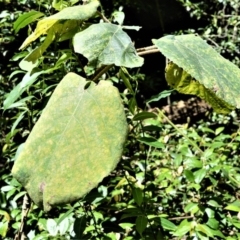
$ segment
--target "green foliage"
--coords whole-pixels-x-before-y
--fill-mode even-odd
[[[107,175],[113,170],[121,157],[124,142],[125,142],[127,131],[127,126],[121,101],[118,91],[108,82],[102,81],[96,86],[95,86],[81,77],[73,73],[68,73],[55,90],[51,97],[40,118],[33,129],[17,158],[12,171],[13,175],[26,189],[33,201],[39,206],[43,206],[45,211],[49,211],[54,206],[75,201],[83,196],[93,188]]]
[[[153,40],[153,42],[160,50],[164,55],[184,70],[207,88],[215,92],[218,97],[223,99],[232,105],[239,108],[240,104],[239,94],[240,84],[237,80],[238,76],[240,75],[240,71],[238,67],[226,59],[225,59],[219,54],[209,45],[200,38],[192,34],[187,35],[173,36],[166,36],[158,40]],[[204,96],[204,93],[199,93]]]
[[[192,78],[192,76],[182,69],[175,64],[170,62],[166,68],[166,79],[169,85],[181,93],[195,95],[199,97],[207,102],[212,106],[215,111],[219,113],[226,114],[230,113],[230,112],[235,108],[217,96],[214,91],[212,91],[208,89],[202,84]]]
[[[23,233],[30,239],[110,239],[114,240],[157,239],[239,239],[239,156],[240,138],[238,110],[233,111],[226,116],[209,112],[205,119],[196,123],[181,125],[172,123],[162,110],[151,108],[153,102],[165,97],[172,99],[172,90],[168,90],[151,97],[146,105],[140,108],[138,93],[138,84],[142,78],[141,69],[125,69],[140,66],[143,62],[139,56],[149,50],[136,50],[131,40],[123,30],[126,26],[122,27],[124,14],[113,15],[120,26],[109,23],[97,23],[99,19],[93,14],[84,20],[77,33],[64,29],[65,40],[72,38],[75,33],[82,38],[91,39],[91,44],[70,41],[66,44],[58,42],[59,25],[69,21],[57,22],[55,32],[54,25],[42,34],[49,34],[51,28],[54,42],[44,50],[44,42],[48,37],[39,37],[38,42],[32,42],[24,52],[15,55],[0,74],[0,79],[5,101],[2,125],[3,139],[2,149],[4,161],[1,166],[0,219],[0,235],[5,239],[13,239],[23,223]],[[14,163],[13,172],[20,162],[22,183],[27,182],[26,191],[30,185],[39,198],[33,197],[36,203],[46,200],[39,190],[38,178],[45,181],[60,179],[55,190],[49,191],[46,196],[63,195],[67,180],[71,180],[68,190],[77,201],[70,203],[69,199],[64,198],[65,204],[54,208],[47,213],[32,202],[28,214],[23,222],[24,208],[21,212],[22,199],[26,192],[9,172]],[[101,38],[88,33],[93,26],[98,32],[98,26],[108,26],[104,30],[110,41],[102,45]],[[99,55],[94,56],[90,50],[103,45],[101,51],[110,55],[111,62],[103,62]],[[52,5],[56,10],[66,9],[76,1],[54,1]],[[129,133],[123,151],[122,158],[117,167],[113,170],[121,155],[126,125],[123,107],[128,123]],[[75,53],[74,47],[81,44],[80,53],[87,49],[91,57],[89,64],[82,56]],[[49,6],[43,1],[39,1],[39,5],[31,8],[49,14]],[[233,97],[239,89],[233,79],[227,88]],[[10,34],[14,23],[9,14],[4,14]],[[188,61],[182,66],[188,76],[196,76],[187,68],[192,64]],[[81,180],[86,174],[95,184],[89,187]],[[118,48],[118,52],[112,57],[108,44],[112,44]],[[66,139],[55,141],[56,135],[51,133],[58,130]],[[105,151],[110,152],[109,146],[113,146],[113,154],[119,157],[103,156]],[[43,49],[29,60],[27,56],[43,45]],[[82,163],[84,153],[92,161],[84,167]],[[188,51],[184,51],[180,61],[189,60]],[[80,76],[70,73],[71,80],[62,79],[67,73],[74,71]],[[209,75],[215,82],[223,84],[222,79],[214,78],[214,73]],[[99,3],[92,1],[79,7],[89,7]],[[66,159],[63,164],[54,163],[52,155],[57,156],[61,163]],[[176,48],[172,45],[167,54],[175,54]],[[66,125],[68,115],[72,116],[73,124]],[[111,172],[110,176],[106,177],[96,188],[92,189],[102,178]],[[213,69],[218,68],[218,61],[210,62]],[[78,78],[81,83],[74,88],[70,88]],[[127,44],[120,45],[117,39],[127,40]],[[16,66],[16,61],[23,60],[20,65],[24,72]],[[173,84],[170,79],[172,87],[182,80],[178,77]],[[89,92],[97,96],[95,101],[90,97]],[[106,21],[106,17],[99,11],[99,16]],[[28,173],[27,178],[22,178],[24,171]],[[100,111],[96,105],[104,103]],[[87,134],[83,137],[82,129],[87,130]],[[91,189],[93,190],[80,199],[80,195],[87,193]],[[78,162],[69,163],[79,156]],[[100,122],[103,113],[106,121]],[[156,52],[156,47],[152,46],[150,50]],[[92,7],[94,14],[99,9]],[[155,41],[164,41],[168,36]],[[178,64],[178,55],[173,63]],[[233,106],[239,106],[237,100]],[[122,140],[117,140],[118,133]],[[56,151],[51,151],[54,144]],[[195,42],[197,36],[190,40]],[[34,174],[40,169],[42,173]],[[69,131],[61,131],[64,127]],[[61,95],[55,94],[61,90]],[[13,34],[9,39],[14,40]],[[99,171],[104,172],[100,177]],[[36,146],[32,145],[35,140]]]
[[[80,53],[86,57],[91,62],[96,62],[101,65],[109,65],[113,64],[117,66],[122,66],[130,68],[143,66],[143,58],[139,57],[129,36],[123,31],[121,26],[119,26],[109,23],[99,23],[91,26],[84,31],[76,34],[73,39],[73,43],[75,52]]]

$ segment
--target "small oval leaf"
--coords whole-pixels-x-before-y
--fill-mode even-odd
[[[150,112],[145,111],[141,112],[137,114],[133,117],[133,121],[137,121],[141,120],[139,121],[144,120],[150,118],[156,118],[157,116],[157,115],[151,112]]]

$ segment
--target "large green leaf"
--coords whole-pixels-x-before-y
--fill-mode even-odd
[[[77,6],[70,7],[66,8],[59,12],[49,17],[43,19],[39,21],[35,30],[24,42],[20,48],[21,49],[25,48],[26,47],[32,42],[42,35],[47,34],[50,30],[55,33],[55,37],[60,40],[69,32],[72,32],[77,33],[72,30],[76,29],[77,28],[75,27],[80,25],[80,23],[87,20],[95,15],[99,6],[100,5],[98,0],[94,0],[89,3],[89,4]]]
[[[136,52],[135,48],[129,36],[123,31],[121,26],[108,23],[99,23],[91,26],[85,30],[76,34],[73,39],[74,51],[83,55],[91,62],[96,60],[99,64],[108,65],[114,64],[117,66],[122,66],[130,68],[143,66],[143,58],[139,57]]]
[[[223,99],[230,104],[238,108],[240,107],[240,83],[239,79],[240,75],[240,69],[235,65],[229,61],[225,59],[203,40],[199,37],[190,33],[189,35],[172,36],[172,35],[163,37],[157,40],[153,40],[153,42],[164,55],[176,64],[183,69],[207,88],[215,92],[218,97]]]
[[[204,85],[192,78],[190,74],[189,74],[181,68],[172,62],[170,62],[166,68],[166,79],[169,85],[181,93],[186,94],[190,94],[195,95],[201,98],[210,104],[216,112],[224,114],[226,114],[230,112],[235,108],[217,96],[214,92],[209,89],[207,89]]]
[[[113,170],[121,157],[122,152],[127,133],[127,125],[124,110],[118,90],[109,82],[101,81],[97,86],[93,83],[89,84],[85,79],[73,73],[68,73],[57,87],[38,121],[34,127],[25,144],[22,150],[18,156],[12,170],[13,175],[26,189],[33,201],[39,206],[43,206],[46,211],[57,205],[71,202],[77,200],[83,196],[93,188],[106,176]]]

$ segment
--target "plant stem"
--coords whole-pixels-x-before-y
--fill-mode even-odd
[[[136,49],[138,53],[139,52],[149,50],[157,49],[158,48],[154,45],[146,47]]]
[[[176,126],[160,109],[157,109],[158,113],[165,118],[170,125],[178,132],[189,141],[190,144],[194,147],[202,154],[204,153],[197,144],[188,137],[187,134],[186,134],[177,127]]]
[[[168,220],[177,220],[188,219],[192,219],[195,217],[193,216],[183,216],[181,217],[176,217],[168,218]]]
[[[14,240],[20,240],[25,239],[24,228],[24,227],[26,220],[30,207],[30,201],[29,197],[26,192],[26,194],[24,196],[23,201],[21,219],[21,224],[18,232],[15,236]]]
[[[161,52],[157,49],[152,49],[154,50],[150,50],[138,52],[138,54],[139,56],[149,54]]]
[[[110,23],[112,23],[103,15],[104,14],[98,11],[97,12],[97,13],[105,22]]]
[[[154,53],[160,52],[158,48],[154,45],[146,47],[136,49],[137,52],[139,56],[142,55],[144,55]]]
[[[97,75],[91,80],[94,82],[95,82],[105,73],[112,67],[113,67],[113,64],[105,66],[98,74],[97,72]]]

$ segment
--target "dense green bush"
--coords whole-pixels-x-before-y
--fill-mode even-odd
[[[239,122],[237,110],[226,116],[209,112],[205,119],[190,125],[174,125],[159,109],[149,109],[148,103],[143,107],[150,112],[154,112],[158,117],[134,121],[134,112],[131,104],[133,99],[124,83],[124,79],[119,77],[117,69],[113,68],[104,77],[120,89],[129,126],[129,135],[124,150],[122,159],[115,170],[94,189],[81,200],[73,204],[68,204],[46,213],[32,203],[25,222],[23,231],[29,239],[137,239],[229,239],[239,239],[239,214],[240,210],[239,191],[240,174],[239,169],[240,141]],[[1,129],[2,133],[1,143],[2,147],[1,173],[0,218],[0,235],[5,239],[13,239],[23,222],[21,218],[24,213],[21,209],[25,191],[10,173],[15,157],[16,151],[25,140],[40,115],[55,87],[67,72],[72,71],[92,77],[96,76],[95,69],[91,66],[85,66],[86,59],[75,55],[72,50],[72,46],[64,43],[54,43],[43,56],[42,62],[37,70],[53,69],[48,73],[43,73],[31,86],[26,88],[19,99],[14,102],[11,107],[2,113]],[[17,63],[28,54],[24,52],[10,57],[8,64],[2,63],[1,68],[5,67],[0,76],[1,90],[1,100],[6,99],[7,95],[22,79],[24,72],[18,68]],[[2,13],[1,31],[4,41],[14,42],[13,23],[17,18],[18,14],[14,8]],[[138,92],[138,81],[143,77],[136,70],[132,70],[131,84],[134,92]],[[47,4],[39,4],[40,8],[47,9],[51,7]],[[21,1],[18,8],[25,7],[27,2]],[[212,40],[221,45],[220,41],[208,36]],[[28,7],[39,9],[32,3]],[[6,46],[2,52],[10,50]],[[143,139],[153,139],[152,143]],[[188,2],[191,7],[195,5]],[[28,51],[32,50],[31,46]]]

